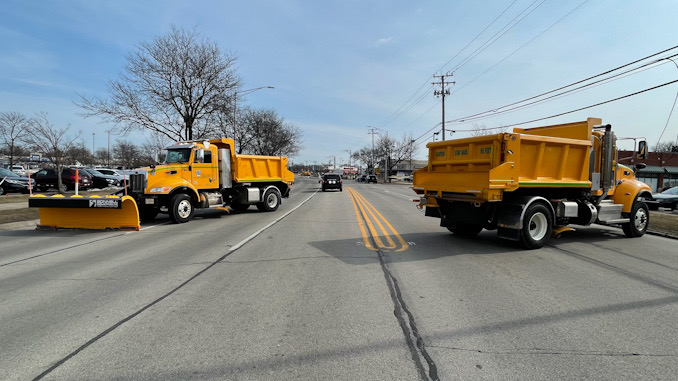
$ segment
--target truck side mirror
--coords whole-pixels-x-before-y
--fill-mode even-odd
[[[642,160],[646,159],[647,157],[647,144],[645,140],[639,142],[638,146],[638,150],[636,154],[636,158]]]
[[[199,149],[195,150],[194,162],[199,163],[203,163],[204,161],[204,150],[202,149]]]
[[[635,169],[637,173],[638,170],[641,170],[645,168],[646,168],[646,164],[644,163],[639,163],[635,165]]]

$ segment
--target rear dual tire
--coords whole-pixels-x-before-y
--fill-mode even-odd
[[[268,188],[264,193],[262,202],[256,204],[259,211],[270,212],[277,210],[281,202],[281,196],[279,191],[275,188]]]
[[[540,203],[536,203],[529,206],[525,212],[523,219],[523,224],[520,233],[520,242],[522,246],[528,249],[537,249],[543,247],[549,239],[552,233],[553,225],[553,218],[551,210],[545,205]]]

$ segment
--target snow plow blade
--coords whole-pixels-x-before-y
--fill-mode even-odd
[[[39,207],[40,222],[39,229],[57,229],[61,228],[80,229],[94,229],[98,230],[111,229],[140,231],[140,224],[138,208],[134,199],[129,196],[120,197],[116,196],[91,196],[87,197],[77,196],[66,197],[62,195],[57,195],[49,197],[42,195],[37,195],[29,198],[29,207]]]

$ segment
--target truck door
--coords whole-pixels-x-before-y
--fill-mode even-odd
[[[206,148],[198,148],[194,149],[194,159],[192,167],[192,183],[199,189],[214,189],[219,187],[217,173],[216,169],[217,165],[217,158],[214,152],[216,146],[211,145],[207,145]]]

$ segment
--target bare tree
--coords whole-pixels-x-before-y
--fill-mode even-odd
[[[484,136],[496,133],[502,133],[507,131],[508,127],[504,126],[489,128],[484,124],[476,123],[474,122],[472,125],[473,131],[471,132],[471,136],[474,137],[480,136]]]
[[[127,140],[117,140],[112,148],[112,152],[115,159],[118,164],[126,168],[133,168],[139,166],[140,161],[141,163],[142,152],[136,145],[131,142]]]
[[[185,140],[200,139],[213,133],[224,114],[228,115],[231,105],[230,99],[240,84],[235,68],[236,56],[230,53],[223,53],[216,44],[199,36],[195,30],[187,31],[173,26],[171,32],[150,42],[143,42],[138,47],[138,51],[128,56],[125,71],[119,80],[108,82],[109,99],[89,98],[82,96],[78,105],[86,110],[85,116],[102,116],[105,121],[114,123],[125,134],[133,130],[149,130],[166,136],[172,140]]]
[[[4,113],[0,113],[0,137],[2,140],[2,146],[9,157],[10,168],[14,164],[14,160],[21,147],[20,147],[19,143],[24,142],[28,135],[28,131],[32,122],[21,113],[13,112],[6,112]]]
[[[28,132],[27,140],[28,144],[32,146],[35,151],[41,152],[43,156],[49,158],[57,173],[58,179],[58,188],[61,193],[64,188],[61,173],[68,160],[68,153],[73,147],[77,145],[76,141],[78,140],[81,133],[71,134],[69,126],[59,129],[49,122],[46,113],[39,113],[31,121],[31,126]]]
[[[653,147],[652,152],[667,153],[672,152],[672,148],[674,147],[674,143],[672,142],[659,142]]]
[[[109,162],[109,157],[110,157],[108,148],[100,147],[95,150],[94,158],[96,163],[110,165]]]
[[[283,118],[277,115],[276,110],[268,109],[254,110],[248,109],[243,114],[242,124],[244,129],[238,151],[240,153],[275,156],[294,156],[299,153],[302,147],[301,132],[298,127],[285,122]]]
[[[94,157],[83,141],[79,141],[67,150],[68,162],[79,164],[90,166],[90,165],[94,165],[95,161]]]
[[[365,164],[368,173],[373,173],[374,171],[375,164],[373,161],[373,157],[376,161],[378,158],[378,156],[374,155],[371,146],[367,146],[360,149],[352,153],[352,159],[360,161]]]
[[[164,162],[165,160],[166,152],[163,150],[173,142],[164,135],[157,134],[153,134],[147,138],[145,146],[150,150],[149,155],[153,157],[155,162]]]

